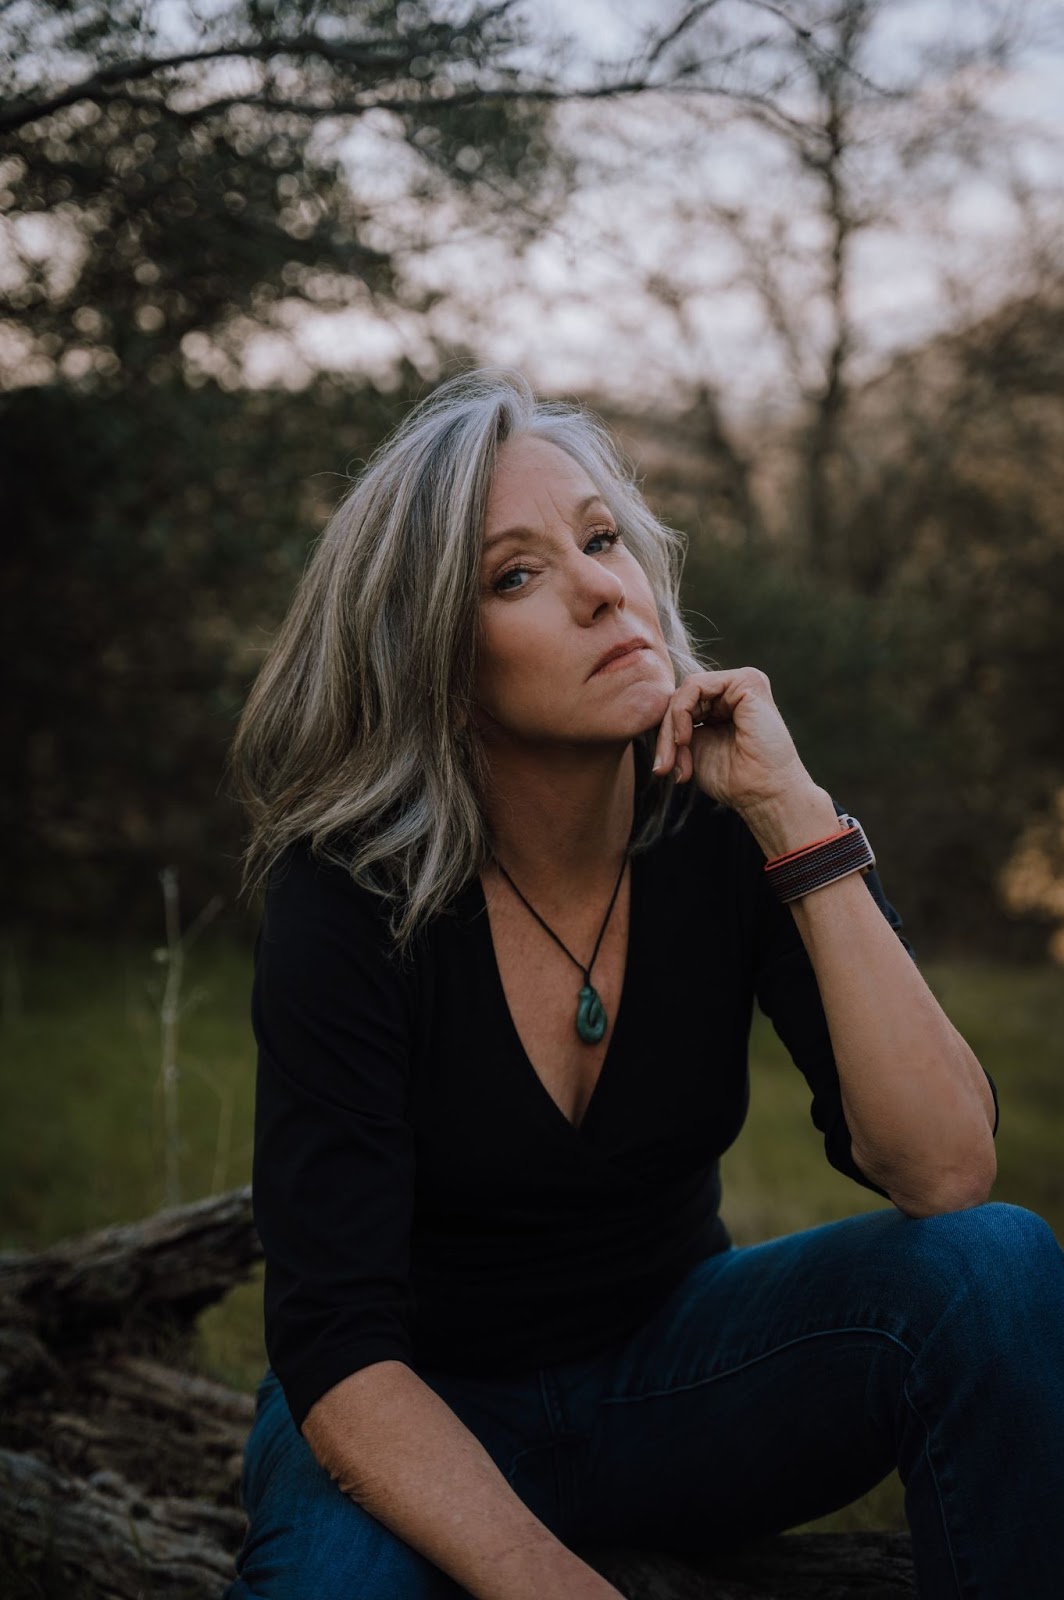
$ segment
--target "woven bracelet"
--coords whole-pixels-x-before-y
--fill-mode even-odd
[[[838,832],[774,858],[765,864],[764,870],[781,902],[788,903],[855,872],[867,873],[875,866],[875,857],[862,827],[856,818],[844,813],[840,815]]]

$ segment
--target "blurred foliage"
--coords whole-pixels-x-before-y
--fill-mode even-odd
[[[693,625],[720,666],[758,665],[770,675],[774,694],[808,770],[844,805],[860,817],[872,841],[888,895],[895,900],[918,947],[926,950],[1030,956],[1044,953],[1046,936],[1042,920],[1010,918],[1000,902],[997,882],[1032,811],[1047,801],[1044,770],[1028,752],[1040,733],[1041,707],[1028,722],[1002,699],[1007,668],[981,685],[958,683],[948,670],[949,614],[918,595],[877,600],[843,589],[833,591],[802,571],[744,550],[699,544],[691,555],[685,586]],[[954,622],[959,642],[975,649],[971,625]],[[701,619],[708,614],[720,631],[707,629]]]
[[[234,889],[243,820],[220,786],[224,758],[247,688],[308,555],[310,541],[360,461],[405,412],[420,381],[408,368],[395,395],[322,383],[298,395],[272,390],[230,395],[213,385],[191,391],[177,384],[155,389],[150,408],[127,392],[93,398],[55,385],[23,389],[0,399],[0,471],[11,532],[0,593],[0,656],[7,681],[19,687],[0,704],[0,731],[6,754],[6,781],[0,794],[0,871],[6,886],[6,921],[163,930],[157,871],[168,861],[178,866],[188,916],[214,893]]]
[[[247,339],[304,311],[367,301],[379,310],[424,308],[402,265],[445,220],[504,230],[516,249],[547,221],[573,179],[572,158],[556,148],[547,101],[517,95],[527,78],[512,63],[522,37],[509,7],[473,6],[465,17],[429,0],[323,9],[309,0],[225,0],[209,14],[137,3],[56,7],[23,0],[0,14],[0,205],[19,258],[0,325],[0,363],[21,349],[0,399],[0,470],[10,531],[0,597],[0,660],[16,689],[0,708],[8,780],[0,797],[5,926],[17,946],[38,925],[161,931],[160,868],[178,868],[186,919],[220,892],[246,934],[249,915],[233,907],[244,821],[222,785],[223,762],[246,693],[317,535],[348,477],[440,374],[482,359],[476,350],[426,341],[425,371],[401,363],[392,386],[319,377],[301,386],[249,389],[242,378]],[[655,506],[692,535],[683,597],[722,663],[763,665],[811,772],[867,824],[890,892],[921,949],[1041,953],[1055,893],[1028,885],[1007,911],[1001,874],[1064,784],[1060,730],[1064,673],[1064,292],[1050,265],[1022,296],[894,361],[875,382],[857,383],[845,362],[816,404],[831,407],[830,445],[800,405],[740,434],[709,384],[679,416],[636,419],[675,435],[645,489]],[[374,112],[374,171],[359,172],[342,137]],[[831,540],[809,544],[811,467]],[[1058,859],[1048,833],[1039,859]]]
[[[886,882],[926,946],[1025,955],[1043,951],[1055,896],[1051,880],[1028,895],[1023,916],[1009,912],[1001,879],[1034,819],[1056,815],[1055,796],[1064,784],[1064,629],[1064,365],[1060,358],[1064,289],[1053,284],[909,354],[851,397],[833,476],[833,570],[812,570],[798,524],[788,529],[784,510],[776,538],[751,538],[740,507],[718,497],[693,532],[685,593],[697,628],[723,666],[754,662],[767,671],[807,767],[864,821],[882,860]],[[690,498],[665,466],[653,478],[661,508],[691,525]],[[779,439],[760,442],[779,459]]]
[[[155,385],[149,407],[132,390],[92,396],[59,384],[23,389],[0,398],[0,464],[12,530],[0,607],[0,657],[20,692],[4,698],[0,726],[8,759],[0,850],[8,923],[162,928],[157,872],[166,861],[179,867],[187,917],[218,891],[232,900],[244,821],[220,784],[225,753],[250,682],[326,516],[353,473],[427,385],[409,366],[394,392],[322,379],[298,393]],[[846,523],[850,566],[830,582],[809,572],[798,549],[735,539],[723,517],[693,529],[683,592],[691,625],[721,665],[763,665],[810,771],[863,820],[879,853],[886,884],[922,948],[1039,955],[1045,947],[1045,919],[1006,914],[998,879],[1030,820],[1048,808],[1064,777],[1059,731],[1064,665],[1064,547],[1057,518],[1060,466],[1047,440],[1042,461],[1017,461],[1013,445],[976,418],[947,454],[923,385],[921,418],[891,436],[879,394],[874,427],[882,492],[853,495]],[[679,491],[666,464],[644,488],[665,514]],[[922,459],[919,430],[936,438],[935,460]],[[864,473],[872,475],[872,443],[864,441]]]
[[[210,9],[138,3],[63,7],[23,0],[0,18],[0,211],[19,270],[6,285],[7,317],[0,324],[37,375],[57,372],[69,381],[146,386],[187,368],[239,383],[247,341],[269,326],[283,336],[305,307],[320,311],[397,302],[423,311],[432,301],[404,272],[403,253],[417,253],[446,207],[449,227],[461,221],[504,234],[516,251],[535,231],[568,189],[572,165],[552,139],[549,102],[512,97],[522,77],[508,59],[524,37],[508,6],[474,5],[467,10],[427,0],[322,6],[317,0],[228,0]],[[347,137],[364,123],[376,136],[374,171],[364,172]],[[405,199],[402,225],[383,223],[378,212]]]
[[[510,61],[523,36],[508,6],[455,7],[442,0],[323,7],[312,0],[225,0],[212,8],[19,2],[0,11],[0,209],[5,253],[0,329],[0,470],[9,534],[0,599],[0,658],[18,692],[5,696],[0,721],[7,759],[0,807],[6,926],[161,927],[160,867],[178,867],[187,914],[235,886],[242,820],[219,787],[222,764],[251,677],[350,465],[366,455],[425,387],[421,373],[401,362],[388,389],[319,379],[300,389],[249,390],[245,383],[249,340],[296,326],[302,313],[350,306],[427,308],[403,267],[442,226],[491,229],[519,250],[566,191],[571,165],[552,140],[550,102],[513,97],[524,76]],[[371,170],[360,170],[349,134],[370,129]]]

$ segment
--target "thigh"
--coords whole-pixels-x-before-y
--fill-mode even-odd
[[[613,1349],[571,1404],[584,1419],[588,1446],[580,1478],[579,1527],[584,1542],[646,1542],[682,1550],[734,1544],[796,1526],[848,1504],[882,1480],[897,1466],[898,1407],[919,1340],[940,1310],[941,1255],[932,1249],[923,1268],[912,1257],[920,1252],[919,1224],[895,1209],[867,1213],[752,1246],[733,1248],[696,1264],[648,1322]]]

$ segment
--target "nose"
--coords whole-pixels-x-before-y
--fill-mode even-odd
[[[589,625],[611,609],[623,611],[626,601],[624,586],[618,574],[609,570],[598,557],[577,550],[573,557],[572,601],[574,614],[583,625]]]

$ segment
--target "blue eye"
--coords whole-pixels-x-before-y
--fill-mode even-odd
[[[526,566],[507,566],[506,571],[502,571],[491,586],[497,594],[517,594],[518,590],[526,588],[525,584],[520,584],[514,589],[504,589],[501,583],[515,573],[527,573],[532,570]],[[594,528],[591,533],[587,534],[587,545],[594,539],[608,539],[608,549],[612,549],[621,536],[616,528]]]

